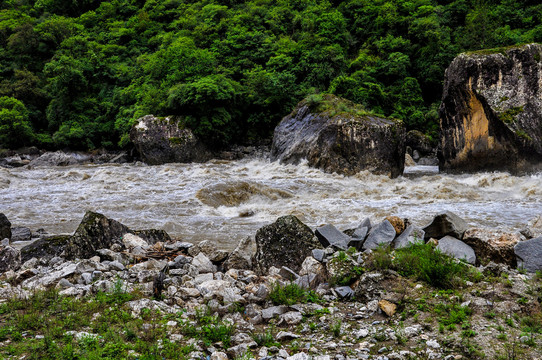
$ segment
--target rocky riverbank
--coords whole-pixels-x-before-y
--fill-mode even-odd
[[[100,214],[88,212],[73,236],[44,238],[18,251],[4,239],[0,253],[3,274],[0,279],[0,353],[6,358],[33,358],[38,354],[57,358],[67,353],[84,358],[114,350],[109,358],[141,358],[240,359],[475,359],[480,358],[539,359],[542,332],[540,257],[538,253],[542,242],[542,220],[536,217],[521,233],[507,234],[486,229],[470,229],[461,218],[450,212],[438,214],[430,224],[422,228],[392,215],[376,225],[367,219],[358,228],[341,232],[331,224],[312,230],[292,215],[283,217],[259,230],[253,238],[244,239],[232,253],[221,250],[211,241],[203,241],[196,245],[169,238],[164,232],[153,230],[134,231]],[[2,235],[8,236],[9,221],[3,217]]]

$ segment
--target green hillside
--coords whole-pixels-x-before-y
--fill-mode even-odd
[[[438,128],[438,110],[445,67],[459,52],[542,41],[542,6],[538,1],[486,0],[433,1],[429,0],[274,1],[266,0],[236,1],[146,0],[3,0],[0,4],[0,146],[13,148],[28,145],[50,148],[69,147],[75,149],[114,148],[128,146],[127,134],[133,121],[144,114],[178,115],[201,136],[216,147],[269,137],[275,125],[300,100],[311,93],[330,92],[361,104],[370,111],[402,119],[409,129],[417,129],[434,136]]]

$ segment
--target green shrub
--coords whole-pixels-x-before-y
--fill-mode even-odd
[[[273,284],[271,290],[269,294],[269,299],[276,305],[292,305],[298,303],[304,303],[308,302],[317,303],[321,301],[319,296],[315,292],[311,290],[306,290],[294,283],[290,283],[284,286],[280,285],[278,282]]]
[[[412,244],[411,246],[401,249],[395,250],[395,258],[393,261],[393,268],[399,273],[404,276],[411,276],[423,281],[435,287],[443,289],[453,288],[457,286],[457,279],[468,276],[469,272],[465,264],[459,262],[429,244]]]

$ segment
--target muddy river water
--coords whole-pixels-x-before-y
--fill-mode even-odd
[[[255,234],[257,229],[283,215],[293,214],[313,228],[330,222],[341,229],[356,227],[366,216],[377,222],[389,214],[407,218],[417,225],[425,225],[436,214],[449,209],[468,221],[471,225],[519,230],[533,217],[542,213],[542,173],[523,176],[512,176],[505,172],[456,175],[434,173],[435,169],[429,168],[429,175],[407,175],[394,179],[363,172],[351,177],[325,173],[302,164],[298,165],[279,165],[261,157],[235,161],[213,161],[202,164],[169,164],[158,166],[147,166],[141,163],[118,165],[85,165],[58,167],[0,169],[0,212],[4,212],[14,226],[25,226],[34,231],[41,228],[52,234],[73,233],[87,209],[97,211],[134,229],[154,228],[166,230],[172,236],[193,242],[206,239],[217,241],[222,248],[231,249],[241,238]],[[408,169],[414,173],[421,168]]]

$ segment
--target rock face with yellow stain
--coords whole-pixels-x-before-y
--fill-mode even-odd
[[[347,175],[352,175],[360,171],[365,170],[380,174],[396,177],[402,174],[404,169],[405,149],[405,128],[400,120],[383,118],[369,113],[360,106],[349,101],[330,94],[326,95],[316,95],[299,103],[292,113],[285,117],[275,129],[273,140],[271,158],[284,163],[298,164],[302,159],[307,159],[309,166],[322,169],[327,172],[335,172]]]
[[[527,171],[539,167],[542,161],[542,45],[530,44],[517,47],[462,54],[455,58],[446,71],[442,103],[440,109],[441,144],[439,152],[439,159],[441,170],[452,172],[487,170],[507,170],[513,172]]]

